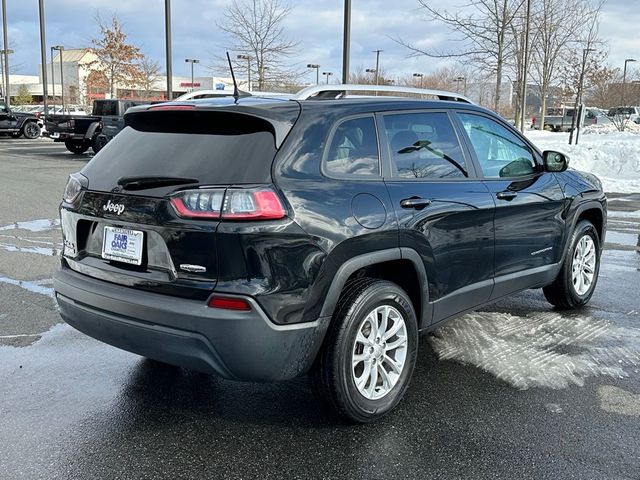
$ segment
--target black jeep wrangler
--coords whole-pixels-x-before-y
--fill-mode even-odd
[[[3,103],[0,103],[0,134],[9,134],[16,139],[22,136],[29,139],[33,139],[38,138],[41,134],[41,129],[38,123],[38,118],[36,115],[28,113],[13,111]]]
[[[569,159],[559,152],[541,152],[499,116],[452,93],[407,88],[336,85],[311,87],[291,98],[222,98],[133,108],[125,116],[126,128],[68,182],[60,209],[65,252],[54,283],[61,316],[75,328],[107,343],[162,362],[246,381],[276,381],[308,374],[316,392],[345,417],[363,423],[377,418],[395,408],[409,385],[418,352],[418,336],[463,313],[522,290],[540,287],[551,304],[561,308],[578,308],[588,303],[596,285],[606,226],[606,198],[596,177],[567,169]],[[349,96],[370,90],[418,95],[422,98]]]

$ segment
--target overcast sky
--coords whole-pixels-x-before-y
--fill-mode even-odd
[[[443,61],[426,58],[408,58],[408,50],[388,38],[399,36],[418,45],[443,49],[455,48],[454,36],[440,25],[426,21],[415,0],[354,0],[353,4],[351,69],[360,66],[366,68],[375,66],[374,49],[382,49],[381,64],[391,77],[407,73],[432,71],[443,65]],[[97,30],[94,18],[98,13],[105,19],[115,12],[123,23],[132,43],[141,47],[144,53],[164,65],[163,0],[46,0],[47,46],[61,44],[68,48],[88,47]],[[320,63],[322,70],[334,71],[334,78],[340,78],[343,2],[339,0],[301,0],[289,2],[294,8],[287,20],[286,30],[288,35],[299,42],[299,54],[291,60],[302,68],[308,63]],[[208,74],[203,65],[210,64],[214,55],[222,53],[227,41],[215,26],[229,0],[172,0],[174,74],[188,76],[189,70],[184,58],[200,58],[203,64],[195,74]],[[636,0],[608,0],[602,11],[601,35],[608,43],[610,64],[621,67],[625,58],[640,58],[640,2]],[[36,74],[40,60],[37,1],[8,0],[9,44],[16,52],[10,60],[18,66],[15,73]],[[442,5],[452,9],[464,4],[466,0],[432,0],[434,6]],[[309,72],[308,81],[315,80],[315,74]]]

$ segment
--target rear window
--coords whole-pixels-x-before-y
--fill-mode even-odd
[[[90,190],[109,191],[115,187],[119,178],[125,176],[166,176],[185,177],[198,179],[201,185],[212,185],[242,183],[269,183],[271,179],[271,165],[276,153],[274,136],[267,121],[246,115],[196,112],[155,112],[139,114],[138,120],[120,132],[82,171],[89,179]]]
[[[93,115],[100,116],[113,116],[117,115],[117,101],[96,101],[94,105],[93,111]]]

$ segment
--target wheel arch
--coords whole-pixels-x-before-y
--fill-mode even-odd
[[[323,303],[320,315],[322,317],[331,317],[346,283],[351,279],[361,276],[368,276],[388,280],[397,284],[407,292],[415,309],[418,320],[418,329],[424,328],[431,323],[432,312],[428,300],[428,285],[426,271],[421,258],[415,250],[405,247],[400,247],[367,253],[353,257],[342,264],[335,274]]]

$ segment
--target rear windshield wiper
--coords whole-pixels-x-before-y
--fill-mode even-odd
[[[166,186],[193,184],[199,183],[199,180],[191,178],[162,176],[124,176],[117,179],[117,184],[126,190],[141,190]]]

